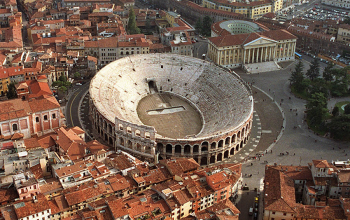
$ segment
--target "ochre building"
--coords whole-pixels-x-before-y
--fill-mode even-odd
[[[244,16],[251,19],[256,19],[262,17],[264,14],[272,12],[276,12],[282,9],[283,5],[283,0],[269,0],[261,1],[239,0],[203,0],[202,2],[202,6],[208,8],[226,11],[236,13],[242,14]]]

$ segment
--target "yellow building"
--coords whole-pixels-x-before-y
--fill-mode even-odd
[[[170,25],[173,26],[174,26],[174,23],[177,23],[177,20],[180,19],[180,15],[174,12],[170,11],[168,12],[166,12],[166,14],[165,18]]]
[[[10,84],[10,80],[9,73],[5,70],[7,69],[1,69],[0,72],[0,95],[2,96],[6,94],[8,90],[8,84]]]
[[[262,17],[264,14],[281,10],[283,6],[283,0],[276,0],[256,1],[252,1],[248,2],[244,0],[240,1],[208,0],[203,0],[202,2],[202,6],[208,8],[220,10],[237,13],[242,14],[246,17],[249,18],[254,19]]]
[[[294,58],[297,37],[285,30],[277,30],[240,34],[234,35],[228,34],[221,36],[209,38],[208,52],[207,54],[208,58],[218,65],[229,68],[244,67],[248,64],[271,62],[292,61]]]

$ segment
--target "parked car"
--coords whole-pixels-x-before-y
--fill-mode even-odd
[[[76,86],[81,86],[83,84],[79,83],[76,83]]]
[[[253,215],[253,207],[250,207],[249,210],[249,215]]]

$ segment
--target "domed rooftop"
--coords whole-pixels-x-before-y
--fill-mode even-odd
[[[147,125],[155,127],[157,134],[164,138],[180,139],[201,138],[210,136],[236,129],[249,119],[253,110],[253,101],[250,90],[239,76],[209,62],[196,58],[171,54],[140,54],[119,59],[109,64],[99,71],[91,82],[89,93],[94,105],[101,114],[108,120],[114,124],[116,118],[138,125]]]

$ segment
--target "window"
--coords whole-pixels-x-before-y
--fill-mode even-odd
[[[18,129],[18,128],[17,124],[14,124],[12,125],[13,131],[17,131]]]
[[[45,121],[48,120],[48,116],[46,115],[44,115],[44,119]]]
[[[275,212],[272,212],[272,214],[275,214]]]
[[[36,117],[36,121],[38,124],[39,120],[39,117]]]
[[[56,114],[52,114],[52,118],[55,119],[56,118]]]
[[[286,216],[286,213],[283,213],[284,216]]]

